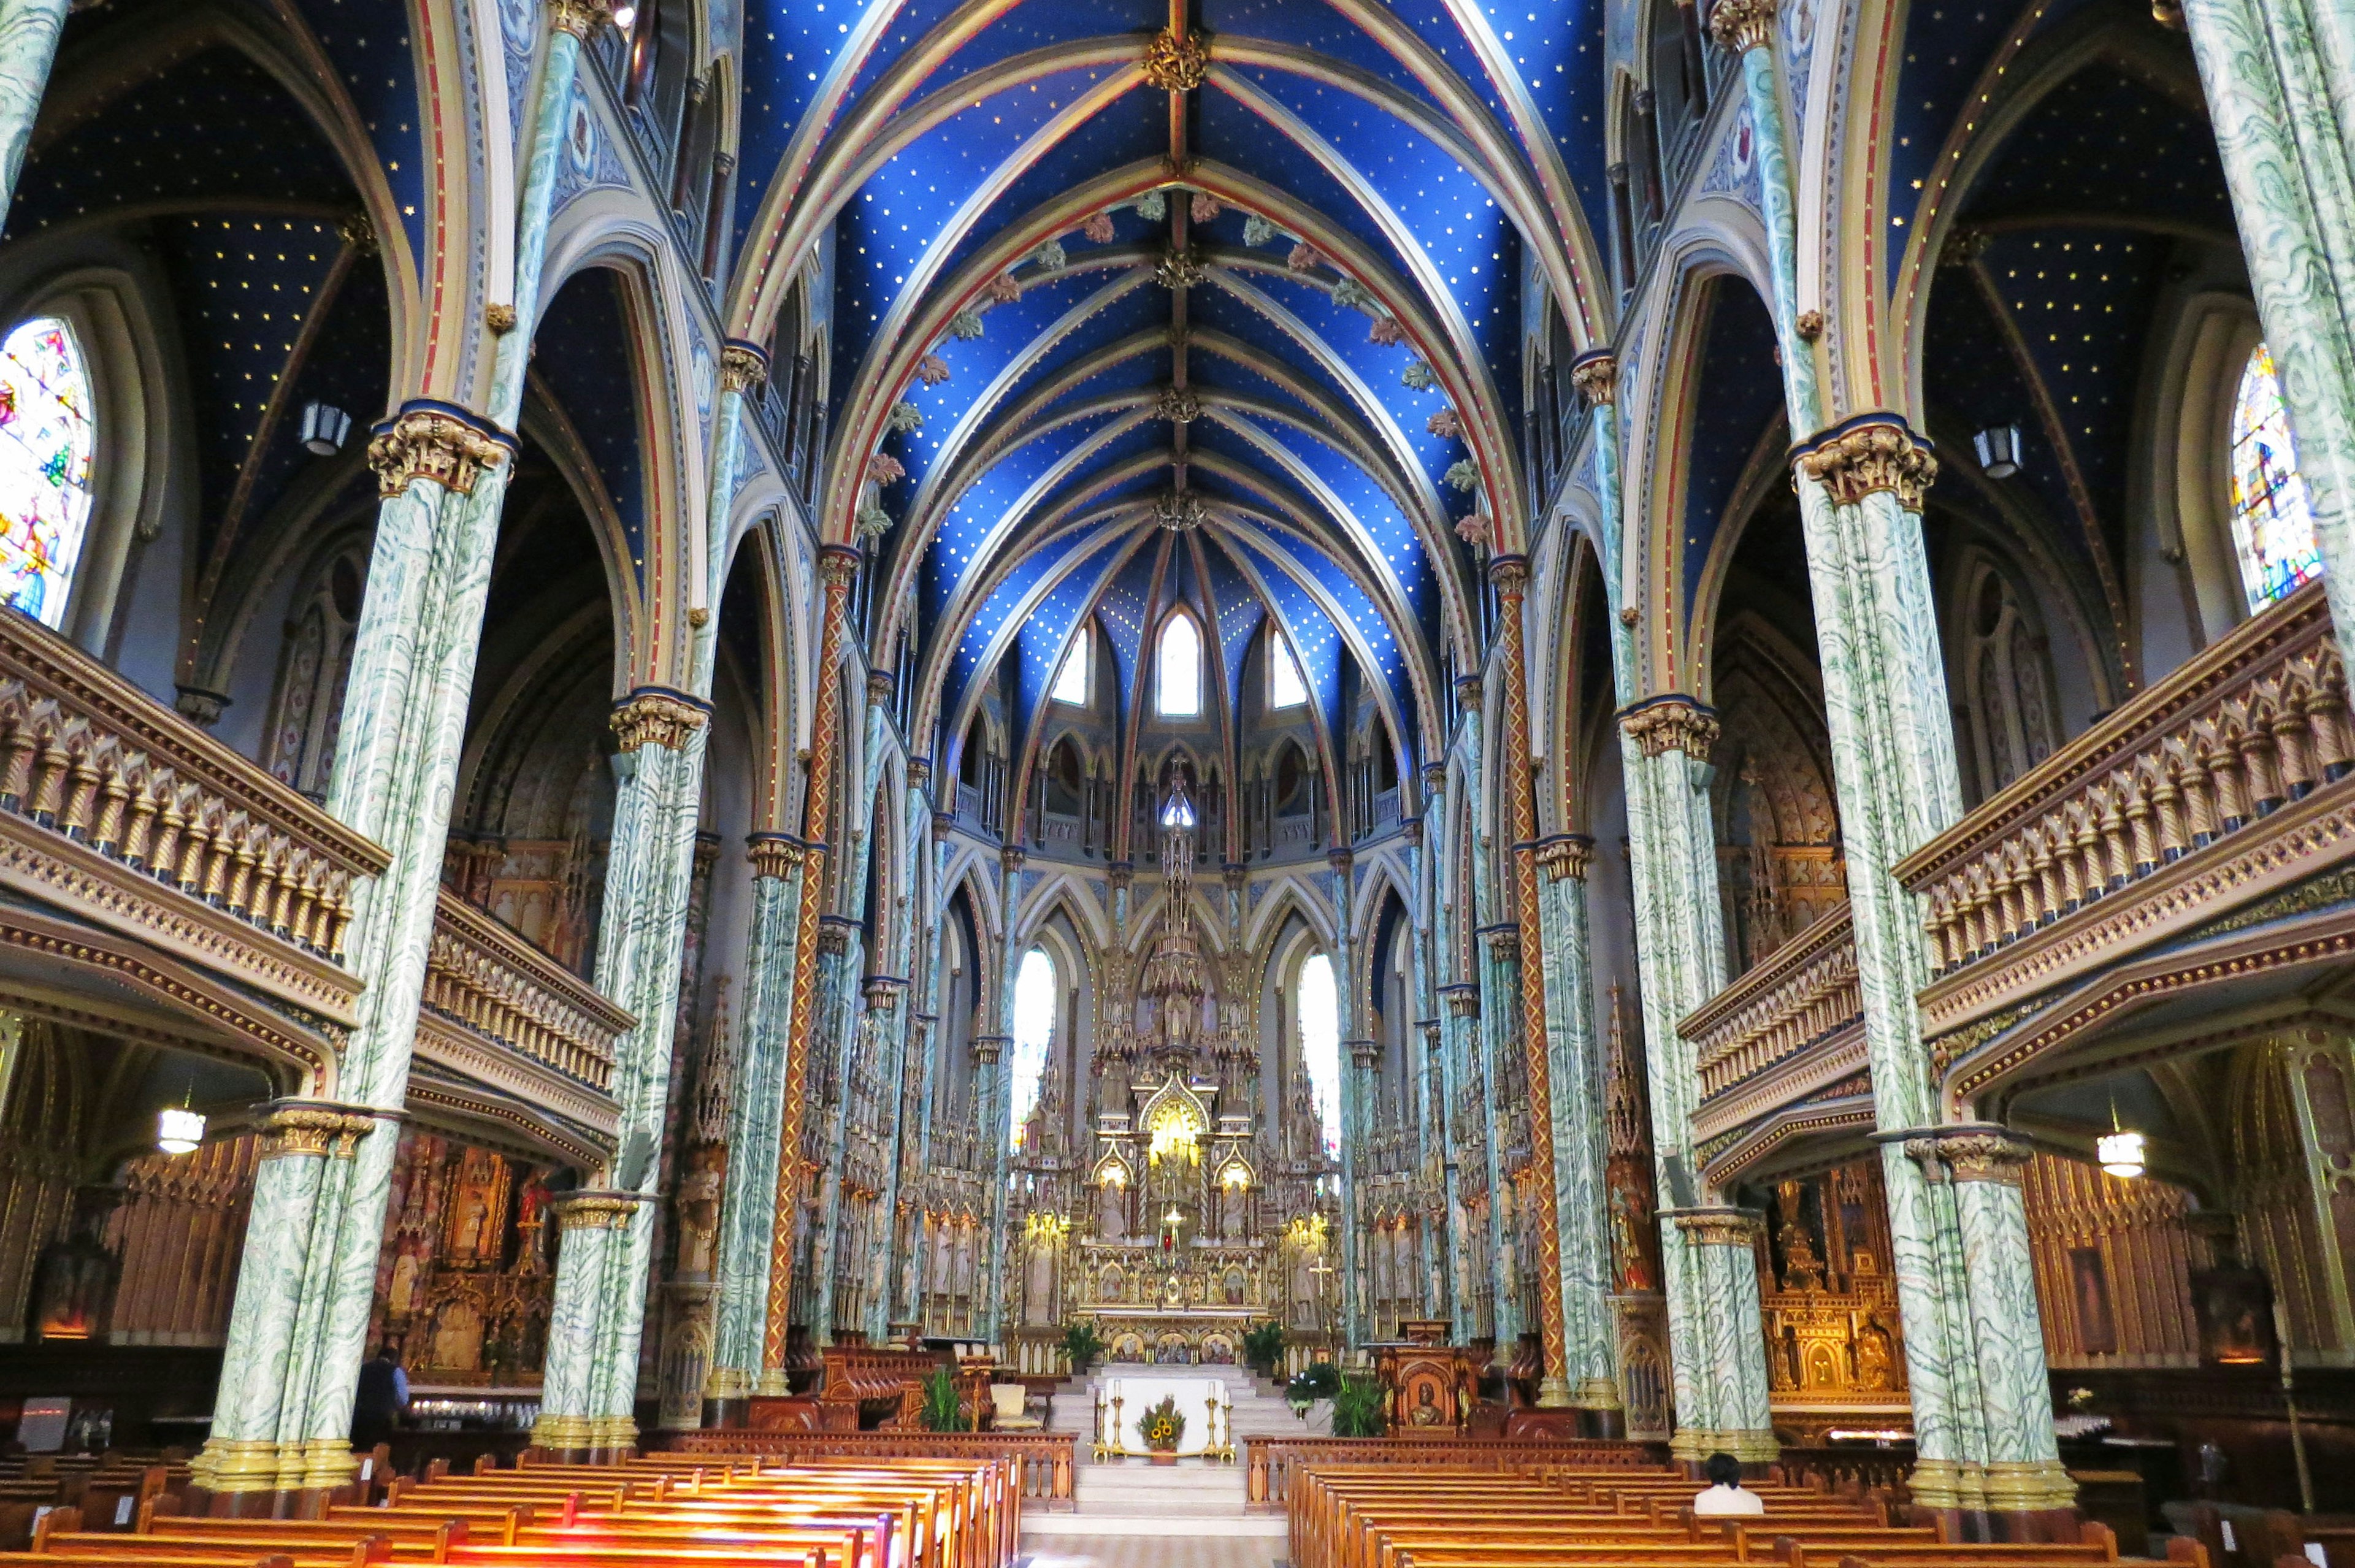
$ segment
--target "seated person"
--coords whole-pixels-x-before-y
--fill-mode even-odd
[[[1764,1512],[1763,1498],[1742,1488],[1742,1465],[1728,1453],[1713,1453],[1705,1463],[1704,1473],[1712,1485],[1697,1494],[1692,1504],[1696,1517],[1761,1515]]]

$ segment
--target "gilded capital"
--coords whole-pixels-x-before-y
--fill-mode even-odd
[[[272,1111],[262,1124],[260,1157],[296,1156],[350,1157],[359,1138],[373,1131],[378,1118],[364,1109],[321,1102],[283,1103]]]
[[[1764,1233],[1763,1217],[1755,1211],[1729,1208],[1676,1211],[1671,1216],[1676,1228],[1695,1244],[1751,1248]]]
[[[1027,859],[1027,851],[1019,845],[1008,845],[1002,848],[1000,854],[1001,869],[1007,872],[1019,872],[1023,868]]]
[[[721,385],[723,391],[745,392],[765,381],[768,371],[768,356],[757,345],[732,339],[724,346],[721,356]]]
[[[585,41],[594,37],[597,32],[613,22],[614,11],[613,0],[549,0],[550,25],[555,30],[566,33]]]
[[[783,834],[761,833],[748,837],[747,859],[752,868],[756,878],[784,879],[802,860],[802,847],[797,840]]]
[[[380,498],[389,499],[404,494],[413,480],[427,479],[457,495],[470,495],[482,471],[503,462],[509,446],[458,409],[438,405],[412,405],[377,427],[368,451],[368,462],[378,479]]]
[[[867,677],[867,690],[870,705],[880,706],[889,703],[896,688],[896,680],[889,671],[871,670]]]
[[[1379,1060],[1380,1047],[1377,1041],[1370,1040],[1355,1040],[1348,1042],[1353,1065],[1360,1069],[1372,1069]]]
[[[1146,45],[1140,67],[1146,82],[1156,90],[1170,92],[1188,92],[1200,86],[1208,72],[1209,50],[1206,35],[1192,32],[1182,37],[1167,27]]]
[[[1592,406],[1610,405],[1615,401],[1617,369],[1615,356],[1606,348],[1581,354],[1572,363],[1571,371],[1573,389]]]
[[[559,1229],[564,1232],[593,1229],[625,1230],[634,1211],[645,1200],[636,1193],[611,1191],[586,1191],[556,1201],[553,1206],[558,1213]]]
[[[1451,1015],[1460,1018],[1479,1018],[1481,1010],[1480,987],[1475,983],[1462,982],[1441,987]]]
[[[1518,555],[1497,555],[1490,560],[1488,570],[1490,579],[1501,598],[1518,601],[1525,593],[1529,577],[1529,564],[1526,557]]]
[[[1180,424],[1188,424],[1200,416],[1199,398],[1191,389],[1174,386],[1162,387],[1156,395],[1155,406],[1155,416],[1157,420]]]
[[[1536,859],[1550,881],[1559,881],[1568,877],[1583,882],[1591,867],[1593,842],[1591,837],[1571,833],[1541,842],[1537,848]]]
[[[850,546],[835,545],[826,547],[821,552],[819,566],[821,575],[829,589],[847,588],[858,573],[863,559],[861,552]]]
[[[1901,507],[1918,513],[1938,467],[1930,443],[1913,434],[1895,414],[1877,413],[1860,416],[1827,432],[1796,452],[1795,464],[1800,477],[1823,484],[1837,505],[1858,505],[1870,494],[1886,491],[1895,495]]]
[[[2022,1182],[2024,1168],[2034,1154],[2031,1146],[2001,1125],[1980,1124],[1930,1130],[1926,1135],[1907,1138],[1903,1151],[1935,1180],[1941,1168],[1955,1182],[1993,1182],[2016,1186]]]
[[[1520,931],[1517,924],[1500,923],[1481,928],[1477,934],[1487,946],[1491,957],[1499,962],[1517,961],[1520,955]]]
[[[1777,11],[1777,0],[1715,0],[1709,12],[1708,27],[1718,47],[1736,55],[1770,44]]]
[[[932,773],[932,763],[928,757],[911,757],[907,762],[905,771],[907,783],[910,787],[920,789],[929,783]]]
[[[1669,695],[1641,703],[1622,711],[1619,721],[1624,733],[1636,741],[1642,755],[1651,758],[1670,751],[1679,751],[1695,762],[1706,762],[1721,730],[1714,711],[1683,695]]]
[[[686,750],[694,733],[705,725],[709,711],[705,705],[684,694],[655,687],[635,690],[614,709],[609,720],[623,750],[630,752],[655,744],[675,752]]]

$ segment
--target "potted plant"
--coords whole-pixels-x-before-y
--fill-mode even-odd
[[[1075,1319],[1063,1326],[1064,1349],[1073,1376],[1083,1375],[1104,1351],[1104,1343],[1094,1322],[1085,1319]]]
[[[1140,1424],[1141,1433],[1153,1464],[1173,1465],[1177,1457],[1176,1450],[1183,1436],[1186,1422],[1177,1406],[1175,1396],[1170,1394],[1146,1411]]]
[[[926,1430],[936,1433],[955,1433],[970,1430],[954,1374],[944,1366],[936,1368],[924,1381],[922,1418]]]
[[[1342,1377],[1333,1398],[1332,1433],[1335,1437],[1371,1438],[1384,1435],[1383,1387],[1374,1379],[1358,1376]]]
[[[1340,1378],[1337,1368],[1328,1361],[1316,1361],[1291,1379],[1286,1387],[1286,1400],[1297,1418],[1305,1421],[1311,1406],[1318,1401],[1334,1398],[1340,1385]]]
[[[1245,1363],[1263,1375],[1273,1378],[1284,1351],[1284,1329],[1281,1322],[1270,1319],[1247,1329],[1242,1337],[1241,1347]]]

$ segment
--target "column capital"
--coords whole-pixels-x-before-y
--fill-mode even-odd
[[[1353,1065],[1361,1069],[1370,1069],[1376,1064],[1380,1054],[1380,1043],[1372,1039],[1358,1039],[1343,1042],[1348,1047]]]
[[[613,710],[609,720],[623,752],[633,752],[653,744],[676,752],[687,750],[694,734],[707,723],[710,705],[687,693],[666,688],[646,687],[634,689]]]
[[[1422,772],[1423,781],[1426,794],[1436,794],[1444,791],[1447,771],[1445,763],[1435,762],[1424,763]]]
[[[1480,1015],[1481,1008],[1480,987],[1475,982],[1458,982],[1439,987],[1452,1017],[1477,1019]]]
[[[1799,477],[1821,483],[1836,504],[1851,507],[1876,492],[1892,492],[1902,508],[1918,513],[1939,469],[1931,442],[1913,432],[1901,416],[1886,411],[1859,415],[1819,433],[1793,449],[1792,459]]]
[[[1597,348],[1578,355],[1572,362],[1571,373],[1573,388],[1592,406],[1598,407],[1614,404],[1618,368],[1614,353],[1607,348]]]
[[[1622,731],[1636,741],[1642,754],[1648,758],[1671,751],[1680,751],[1695,762],[1707,762],[1721,729],[1714,710],[1684,694],[1666,694],[1623,708],[1617,716]]]
[[[1478,674],[1458,676],[1455,683],[1458,702],[1465,707],[1476,709],[1480,708],[1482,700],[1482,679]]]
[[[868,976],[863,983],[862,993],[869,1011],[882,1013],[896,1012],[899,997],[908,988],[910,982],[906,977],[878,974]]]
[[[1502,597],[1518,598],[1525,592],[1529,574],[1528,557],[1518,554],[1498,554],[1490,559],[1487,569],[1490,581]]]
[[[1434,1054],[1443,1050],[1444,1045],[1443,1020],[1434,1018],[1416,1020],[1416,1028],[1423,1032],[1426,1049]]]
[[[921,788],[930,781],[932,771],[932,760],[927,756],[911,756],[906,761],[905,771],[907,783],[911,787]]]
[[[1221,864],[1221,877],[1230,892],[1240,893],[1247,882],[1249,867],[1243,862],[1228,861]]]
[[[367,456],[369,465],[378,476],[380,498],[390,499],[405,493],[412,480],[425,478],[457,495],[470,495],[482,472],[504,462],[516,448],[515,440],[462,407],[430,400],[414,400],[374,428]]]
[[[945,838],[956,825],[956,816],[953,811],[936,810],[932,815],[932,834],[936,841]]]
[[[1327,852],[1328,864],[1335,872],[1346,876],[1352,871],[1354,865],[1354,854],[1348,848],[1336,848]]]
[[[1718,47],[1738,56],[1754,48],[1766,47],[1772,40],[1778,0],[1717,0],[1710,8],[1706,25]]]
[[[260,1157],[265,1159],[281,1156],[350,1157],[359,1138],[373,1131],[379,1117],[393,1115],[367,1107],[324,1101],[285,1100],[273,1102],[261,1125]]]
[[[1480,927],[1476,933],[1488,948],[1491,957],[1500,962],[1516,961],[1520,955],[1520,930],[1518,923],[1507,922]]]
[[[1764,1233],[1764,1217],[1760,1211],[1734,1207],[1706,1207],[1683,1210],[1665,1210],[1661,1211],[1693,1244],[1751,1248]]]
[[[1114,860],[1107,863],[1106,871],[1111,887],[1116,891],[1126,891],[1132,885],[1135,870],[1134,861]]]
[[[866,682],[869,705],[882,706],[890,701],[896,688],[896,677],[889,671],[875,669],[868,672]]]
[[[745,392],[765,381],[769,367],[768,355],[759,345],[741,340],[730,339],[724,344],[721,357],[721,386],[723,391]]]
[[[634,1211],[649,1200],[642,1194],[621,1190],[600,1189],[581,1191],[557,1200],[551,1205],[557,1212],[560,1231],[626,1229]]]
[[[1027,852],[1020,845],[1006,845],[1000,850],[1000,863],[1003,870],[1009,873],[1019,872],[1027,861]]]
[[[819,565],[821,576],[829,587],[847,586],[856,576],[863,564],[863,553],[851,545],[834,544],[826,546],[821,550]]]
[[[2001,1124],[1957,1124],[1945,1126],[1910,1129],[1879,1136],[1878,1141],[1902,1141],[1904,1153],[1920,1166],[1928,1179],[2021,1185],[2024,1168],[2034,1153],[2031,1144]]]
[[[586,41],[613,21],[614,7],[613,0],[550,0],[549,8],[551,28]]]
[[[977,1065],[988,1065],[997,1062],[1005,1047],[1009,1041],[1009,1037],[996,1035],[975,1036],[969,1043],[969,1050],[973,1062]]]
[[[748,836],[746,859],[757,878],[783,879],[802,862],[804,847],[799,839],[791,835],[778,832],[762,832]]]
[[[829,913],[820,916],[817,946],[820,955],[839,957],[848,952],[852,935],[860,930],[860,923],[847,916]]]
[[[1583,834],[1562,834],[1540,841],[1536,850],[1536,859],[1550,881],[1559,882],[1566,878],[1584,881],[1591,867],[1594,840]]]

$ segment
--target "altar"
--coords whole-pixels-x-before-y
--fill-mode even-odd
[[[1142,1427],[1146,1416],[1166,1398],[1174,1399],[1176,1411],[1184,1420],[1184,1428],[1175,1450],[1178,1456],[1198,1456],[1231,1462],[1235,1457],[1231,1427],[1231,1399],[1221,1379],[1143,1373],[1103,1376],[1097,1384],[1096,1435],[1091,1449],[1094,1459],[1150,1454]]]

